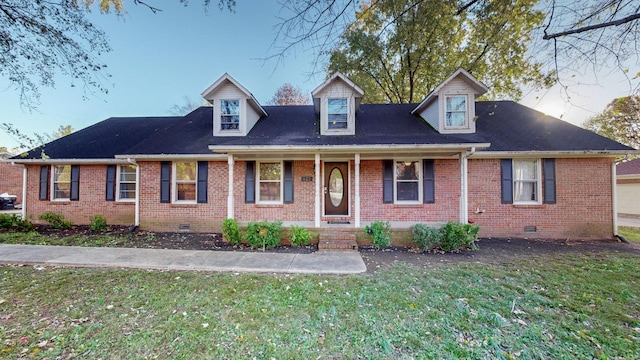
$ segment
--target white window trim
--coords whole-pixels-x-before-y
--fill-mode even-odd
[[[512,160],[512,190],[513,204],[518,205],[538,205],[542,204],[542,196],[543,198],[542,189],[542,163],[541,159],[537,158],[516,158]],[[537,200],[518,201],[515,196],[516,188],[516,182],[518,181],[515,177],[515,172],[516,168],[515,163],[518,161],[532,161],[536,161],[536,190]]]
[[[394,190],[393,188],[394,196],[394,204],[405,205],[413,205],[422,204],[423,194],[423,178],[422,159],[394,159],[393,165],[394,183],[393,181]],[[398,200],[398,190],[397,186],[398,182],[397,176],[396,167],[397,162],[418,162],[418,199],[414,201],[415,200]],[[410,182],[408,181],[401,181],[399,182]]]
[[[277,204],[275,205],[283,204],[284,178],[284,166],[283,161],[270,161],[266,160],[264,161],[256,162],[256,180],[255,184],[256,188],[255,190],[256,198],[256,204]],[[280,199],[276,201],[260,201],[260,184],[261,183],[260,176],[260,163],[279,163],[281,171],[280,172]],[[275,180],[263,180],[266,182],[275,182]]]
[[[198,168],[197,161],[190,161],[187,160],[183,161],[172,161],[172,204],[197,204],[198,194],[197,184],[198,174]],[[177,200],[178,194],[178,182],[176,177],[177,173],[177,167],[176,169],[178,163],[196,163],[195,181],[179,181],[182,183],[188,184],[193,183],[195,186],[195,196],[194,200]]]
[[[445,94],[444,98],[443,109],[443,125],[444,129],[448,130],[452,130],[469,129],[470,127],[470,122],[469,115],[470,117],[469,108],[469,96],[466,94]],[[447,99],[456,97],[465,97],[465,120],[463,126],[448,126],[446,120],[447,108],[446,103],[447,105]],[[452,111],[455,112],[462,112],[460,111]]]
[[[218,106],[219,116],[220,122],[219,127],[219,131],[224,132],[239,132],[241,131],[242,113],[242,106],[243,102],[239,99],[220,99]],[[238,112],[237,117],[238,115],[238,128],[236,129],[223,129],[223,119],[225,116],[222,111],[222,103],[224,102],[228,102],[230,101],[238,101]],[[230,116],[237,116],[235,115],[227,115]]]
[[[50,200],[53,201],[70,201],[71,191],[71,165],[52,165],[51,168],[51,174],[50,195]],[[55,184],[61,182],[56,182],[55,179],[55,170],[57,166],[64,167],[68,166],[69,168],[69,197],[65,198],[55,198]]]
[[[116,201],[121,202],[135,202],[139,186],[135,180],[133,182],[125,181],[127,182],[122,182],[121,179],[121,168],[124,166],[132,166],[136,169],[135,171],[137,172],[137,166],[133,165],[119,165],[117,166],[116,177],[117,181],[116,182],[116,190],[117,194],[116,197]],[[121,183],[133,183],[135,185],[135,189],[134,198],[121,198],[121,189],[120,187]]]
[[[349,121],[350,115],[349,117],[350,105],[350,97],[331,97],[327,99],[327,131],[344,132],[349,129]],[[330,107],[329,102],[332,100],[346,100],[346,112],[342,113],[330,113],[329,110]],[[330,125],[331,121],[329,116],[333,114],[344,114],[346,117],[345,124],[345,128],[331,128]]]

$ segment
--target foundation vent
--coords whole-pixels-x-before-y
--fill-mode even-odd
[[[179,230],[184,231],[189,231],[190,229],[190,224],[180,224],[179,226]]]
[[[537,230],[536,226],[531,225],[529,226],[525,226],[524,228],[524,232],[529,233],[535,233]]]

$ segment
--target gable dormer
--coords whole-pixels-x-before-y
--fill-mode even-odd
[[[213,107],[213,136],[246,136],[260,118],[268,115],[255,98],[249,91],[229,75],[226,73],[205,90],[202,95]]]
[[[488,91],[488,88],[465,70],[460,68],[442,83],[435,88],[411,113],[415,115],[418,115],[430,124],[437,131],[444,134],[467,133],[476,133],[475,110],[475,99]]]
[[[356,119],[355,115],[359,107],[361,101],[364,94],[363,90],[338,71],[322,84],[312,91],[312,94],[315,110],[320,119],[320,131],[321,135],[355,135],[355,123]]]

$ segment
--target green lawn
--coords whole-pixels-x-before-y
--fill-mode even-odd
[[[640,257],[628,255],[598,255],[598,256],[535,258],[497,265],[469,264],[420,269],[408,266],[395,266],[376,275],[335,276],[240,274],[98,269],[65,269],[30,267],[0,267],[0,358],[91,359],[157,358],[200,359],[223,358],[292,359],[331,359],[464,358],[477,359],[640,358]]]
[[[618,233],[623,236],[626,240],[636,242],[640,242],[640,228],[636,227],[623,226],[619,226],[618,229]]]

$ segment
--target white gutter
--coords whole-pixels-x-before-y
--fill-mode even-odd
[[[166,160],[178,159],[191,160],[204,160],[217,161],[215,160],[223,161],[227,160],[227,154],[211,154],[141,154],[119,155],[115,155],[115,159],[128,159],[132,158],[138,161]]]
[[[131,164],[136,166],[136,186],[135,207],[134,222],[134,226],[138,227],[140,224],[140,199],[139,201],[140,193],[140,168],[134,159],[127,159],[127,162]]]
[[[311,145],[307,146],[293,145],[266,145],[244,146],[223,146],[215,145],[209,146],[210,151],[214,151],[230,153],[246,153],[267,152],[280,153],[284,151],[297,151],[317,153],[363,153],[394,150],[395,151],[422,152],[426,150],[451,151],[458,151],[468,149],[472,147],[479,148],[488,148],[491,143],[458,143],[456,144],[394,144],[365,146],[361,145]]]
[[[70,159],[13,159],[11,160],[13,163],[27,165],[46,165],[54,164],[77,165],[83,165],[106,164],[128,164],[126,159],[76,159],[72,158]]]
[[[535,156],[536,157],[572,158],[581,157],[616,157],[624,155],[633,154],[640,155],[640,150],[583,150],[581,151],[478,151],[471,157],[475,159],[484,158],[522,158]]]

